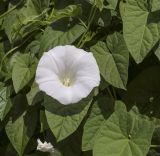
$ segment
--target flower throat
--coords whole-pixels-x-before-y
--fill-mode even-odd
[[[64,86],[69,87],[71,85],[71,81],[70,78],[66,77],[68,78],[64,78],[62,83],[63,83]]]

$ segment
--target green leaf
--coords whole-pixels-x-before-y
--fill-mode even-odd
[[[155,52],[155,54],[159,60],[160,62],[160,45],[159,45]]]
[[[159,39],[160,35],[160,24],[155,23],[151,23],[148,18],[150,13],[148,9],[148,6],[147,1],[141,0],[127,0],[126,3],[122,2],[121,3],[121,14],[123,21],[123,28],[124,38],[126,42],[128,48],[132,56],[136,62],[137,63],[139,63],[143,61],[143,60],[156,43]]]
[[[18,58],[21,57],[21,53],[19,52],[15,52],[17,53],[14,53],[11,57],[9,61],[9,66],[12,72],[14,66],[17,61]]]
[[[118,2],[118,0],[106,0],[109,4],[107,7],[107,8],[115,10],[117,6]]]
[[[5,32],[7,35],[10,41],[11,43],[15,37],[15,32],[14,28],[15,26],[14,25],[16,24],[12,24],[17,20],[16,17],[16,11],[12,11],[12,14],[7,15],[5,19],[4,18],[3,27],[5,31]]]
[[[31,89],[29,93],[27,93],[26,97],[27,95],[27,100],[29,105],[34,105],[34,104],[42,99],[39,98],[37,102],[36,98],[37,95],[40,91],[38,85],[34,82],[32,86],[31,85]]]
[[[117,156],[146,156],[147,153],[150,147],[151,139],[155,128],[153,122],[152,122],[141,117],[137,116],[134,114],[126,111],[125,105],[122,102],[118,101],[116,103],[115,113],[113,113],[109,119],[105,122],[103,126],[100,130],[98,135],[97,135],[95,144],[93,150],[93,156],[104,156],[108,155]]]
[[[90,3],[95,6],[101,11],[103,10],[104,6],[103,2],[104,4],[104,0],[89,0]]]
[[[0,0],[0,15],[4,13],[5,11],[5,5],[4,1]],[[0,27],[2,24],[3,19],[1,17],[0,22]]]
[[[12,77],[14,88],[17,94],[23,87],[25,87],[28,83],[33,77],[35,73],[36,67],[36,62],[37,62],[36,58],[31,57],[29,54],[22,54],[18,57],[16,57],[16,62],[14,64],[12,72]]]
[[[126,46],[123,38],[122,35],[118,34],[119,33],[115,33],[112,35],[108,36],[107,41],[107,43],[102,42],[100,41],[95,45],[92,48],[91,46],[91,51],[92,51],[96,59],[100,69],[100,71],[105,80],[109,83],[115,87],[125,89],[128,78],[128,73],[129,53]]]
[[[83,133],[82,144],[82,149],[83,151],[92,150],[93,147],[96,141],[95,139],[98,134],[101,127],[107,118],[112,114],[113,110],[113,100],[110,99],[106,97],[99,97],[94,103],[91,110],[91,113],[85,124]]]
[[[160,127],[159,127],[155,129],[152,139],[152,144],[155,145],[159,145],[160,143]]]
[[[128,78],[128,74],[129,58],[129,52],[126,46],[124,39],[122,35],[118,33],[114,33],[113,35],[109,35],[107,38],[107,45],[109,49],[112,54],[114,60],[116,64],[118,70],[120,74],[120,76],[124,86],[126,87],[127,82]]]
[[[153,120],[156,126],[156,128],[160,128],[160,119],[156,118],[153,119]]]
[[[54,47],[59,45],[63,45],[70,44],[72,43],[82,35],[86,30],[84,26],[80,25],[76,25],[70,29],[69,30],[65,32],[56,30],[54,30],[50,27],[47,27],[45,30],[43,35],[41,39],[40,47],[41,53],[45,52]]]
[[[37,0],[32,0],[31,7],[32,9],[33,7],[34,5],[34,7],[38,13],[40,13],[46,9],[49,8],[50,2],[52,0],[43,0],[45,1]],[[32,6],[32,4],[33,4],[33,5]]]
[[[152,12],[159,10],[160,10],[160,1],[158,0],[151,0],[150,4],[151,2],[151,8]]]
[[[74,17],[80,15],[82,13],[82,9],[80,5],[70,5],[68,6],[63,9],[59,10],[53,9],[53,10],[49,18],[47,19],[51,22],[54,22],[62,18],[67,17]]]
[[[79,102],[79,103],[71,105],[63,105],[59,103],[51,97],[45,95],[44,101],[44,105],[46,109],[46,111],[45,111],[48,124],[51,130],[55,136],[58,142],[64,139],[73,133],[78,127],[82,121],[86,114],[90,106],[91,101],[90,98],[90,97]]]
[[[18,152],[19,156],[22,156],[26,146],[29,140],[28,136],[27,135],[27,128],[24,122],[24,117],[23,115],[20,117],[15,121],[13,123],[11,119],[6,126],[6,129],[5,127],[7,135],[13,146],[16,150]]]
[[[11,143],[17,152],[18,152],[19,156],[22,156],[24,153],[24,151],[30,139],[33,135],[36,127],[37,121],[37,108],[35,107],[31,107],[19,117],[14,120],[10,118],[10,119],[5,128],[7,135]]]
[[[26,1],[26,2],[23,7],[25,7],[21,9],[24,10],[22,12],[22,16],[26,17],[24,18],[32,17],[39,14],[37,7],[37,5],[35,5],[35,0],[30,0]]]
[[[96,24],[102,27],[106,27],[110,24],[112,19],[110,10],[108,9],[104,9],[100,12],[97,12],[94,19],[95,23],[98,23]]]
[[[2,88],[0,88],[0,118],[2,121],[10,110],[12,106],[10,98],[9,89],[10,88],[4,87]]]
[[[40,118],[41,130],[39,131],[43,132],[48,129],[49,129],[49,127],[47,121],[46,116],[44,111],[40,111]]]
[[[1,90],[4,86],[4,83],[0,82],[0,88]]]
[[[4,18],[3,27],[10,41],[11,42],[15,42],[13,41],[19,37],[21,38],[23,35],[25,33],[23,28],[24,24],[24,23],[28,23],[26,21],[30,20],[38,16],[39,15],[37,10],[32,0],[28,0],[28,1],[25,2],[27,3],[24,3],[23,7],[21,7],[18,9],[13,10],[13,11]],[[14,7],[15,5],[10,4],[9,7],[9,9]]]
[[[25,50],[26,53],[30,52],[32,55],[35,55],[39,53],[40,49],[40,42],[37,40],[32,41],[30,44],[29,43],[26,49]]]

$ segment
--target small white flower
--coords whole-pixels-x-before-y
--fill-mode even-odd
[[[48,52],[45,52],[39,62],[36,73],[36,81],[39,86],[40,90],[44,91],[47,94],[60,102],[60,103],[65,104],[70,104],[79,102],[81,99],[86,97],[89,95],[93,88],[99,86],[100,80],[100,74],[98,66],[94,57],[92,53],[89,53],[83,50],[84,49],[79,49],[74,46],[68,45],[64,46],[58,46],[52,49]]]
[[[37,150],[44,152],[50,152],[50,153],[54,152],[54,149],[51,143],[47,143],[46,140],[43,144],[40,140],[41,139],[37,139],[38,147],[37,145]]]

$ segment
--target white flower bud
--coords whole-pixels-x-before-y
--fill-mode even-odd
[[[48,152],[53,153],[54,151],[54,149],[51,143],[47,143],[46,140],[43,144],[40,140],[41,139],[37,139],[37,144],[38,142],[37,149],[38,150],[44,152]]]

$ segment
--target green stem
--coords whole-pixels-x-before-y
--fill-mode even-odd
[[[88,37],[88,33],[87,31],[84,35],[84,38],[83,36],[82,40],[79,45],[79,49],[80,47],[81,49],[86,41],[87,35]]]
[[[160,145],[150,145],[151,148],[160,148]]]
[[[107,90],[111,98],[114,100],[114,98],[108,86],[107,89]]]
[[[116,91],[115,91],[114,87],[112,87],[114,98],[117,99]]]
[[[93,6],[90,13],[88,21],[89,21],[86,32],[83,34],[80,40],[77,45],[77,47],[81,48],[85,43],[86,42],[85,38],[87,37],[88,33],[88,32],[93,21],[94,17],[96,13],[96,8]]]
[[[90,41],[94,36],[96,34],[88,32],[87,34],[86,32],[85,38],[84,38],[79,46],[79,48],[82,48],[84,45],[87,40],[88,42],[88,38]]]
[[[4,56],[1,61],[0,67],[0,71],[1,71],[3,63],[6,57],[13,52],[19,48],[19,46],[17,46],[7,52]]]
[[[46,25],[50,25],[51,23],[47,21],[34,20],[28,20],[28,23],[31,22],[33,23],[36,22],[42,23]]]
[[[92,23],[97,10],[96,7],[93,9],[93,13],[89,22],[88,27],[89,29]]]
[[[88,29],[87,25],[79,18],[78,19],[85,28]]]
[[[88,18],[89,23],[87,24],[89,25],[90,22],[93,14],[94,8],[94,6],[92,6],[89,17]]]
[[[13,7],[9,10],[1,15],[0,18],[0,19],[7,15],[17,8],[22,2],[24,0],[21,0],[17,5]]]
[[[24,42],[23,42],[19,45],[8,51],[3,57],[0,64],[0,72],[2,69],[3,63],[6,57],[16,50],[20,48],[28,39],[32,38],[33,34],[34,35],[33,31],[32,33],[29,37],[24,40]]]
[[[83,39],[84,39],[84,38],[86,34],[86,31],[82,36],[77,45],[77,47],[80,47],[81,44]]]

